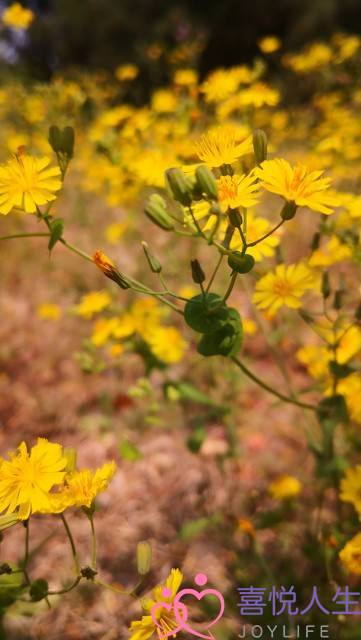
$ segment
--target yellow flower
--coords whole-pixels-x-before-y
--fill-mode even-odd
[[[312,267],[327,267],[350,258],[352,255],[352,251],[347,245],[343,243],[335,236],[332,236],[324,245],[313,252],[308,264]]]
[[[269,486],[269,492],[274,499],[281,500],[289,499],[298,496],[301,491],[302,486],[298,479],[292,476],[288,475],[283,475],[272,482]]]
[[[217,181],[219,203],[221,208],[222,212],[226,212],[228,208],[235,209],[239,207],[249,208],[258,202],[258,186],[254,174],[244,175],[246,174],[231,176],[221,176]]]
[[[174,327],[158,327],[151,330],[147,336],[144,336],[152,351],[155,356],[164,362],[171,364],[179,362],[183,356],[187,345],[178,329]]]
[[[15,157],[11,159],[5,164],[0,166],[0,213],[6,215],[14,208],[22,209],[27,213],[34,213],[37,207],[52,201],[56,198],[55,193],[60,190],[62,184],[60,178],[60,171],[59,167],[48,167],[50,160],[48,157],[37,158],[26,155],[22,153],[18,153]]]
[[[175,72],[173,80],[175,85],[182,86],[189,86],[196,85],[198,80],[198,74],[195,70],[191,69],[179,69]]]
[[[278,37],[271,35],[267,36],[265,36],[265,37],[258,41],[258,46],[262,53],[267,54],[273,53],[278,50],[281,46],[281,41]]]
[[[253,299],[256,305],[261,309],[267,309],[272,316],[282,305],[295,309],[301,306],[301,299],[307,290],[314,288],[317,281],[314,273],[304,263],[296,263],[289,265],[279,264],[274,271],[268,273],[257,282]]]
[[[346,544],[344,548],[340,551],[339,556],[342,562],[348,570],[348,571],[357,575],[361,575],[361,532],[360,532]]]
[[[220,167],[224,164],[232,164],[240,157],[253,151],[252,137],[250,136],[240,142],[236,128],[228,125],[224,125],[205,133],[195,144],[195,150],[199,158],[212,168]]]
[[[69,505],[79,507],[84,506],[89,508],[96,496],[107,488],[116,471],[116,463],[113,461],[105,464],[94,472],[89,469],[75,471],[66,477],[66,487],[64,491],[65,500],[68,500]]]
[[[60,307],[56,304],[47,303],[43,303],[37,306],[37,312],[38,316],[42,319],[51,320],[57,321],[61,316],[61,311]]]
[[[340,488],[340,499],[346,502],[351,502],[360,515],[361,517],[361,465],[358,465],[355,467],[347,470],[344,477],[341,481]]]
[[[243,330],[245,335],[249,335],[251,336],[256,334],[257,330],[257,326],[255,322],[251,319],[247,318],[243,318],[242,320]]]
[[[11,5],[5,9],[1,17],[3,23],[7,26],[18,29],[25,30],[29,27],[34,18],[34,13],[29,9],[23,7],[20,3],[16,2]]]
[[[124,64],[117,67],[115,71],[115,76],[120,82],[134,79],[138,76],[139,72],[139,70],[137,66],[129,63],[130,64]]]
[[[271,192],[279,195],[289,202],[293,202],[299,206],[304,206],[324,214],[332,214],[332,206],[337,206],[338,202],[337,197],[326,192],[332,181],[328,178],[321,178],[323,171],[310,171],[307,167],[300,165],[292,167],[290,163],[283,159],[265,160],[260,167],[255,169],[255,174],[260,178],[263,188]]]
[[[153,110],[157,113],[173,113],[177,106],[177,99],[175,95],[170,90],[164,89],[159,89],[153,93],[151,105]]]
[[[338,388],[338,392],[344,395],[351,420],[361,424],[361,405],[360,401],[361,389],[361,377],[360,373],[355,373],[340,381]]]
[[[333,52],[331,48],[320,42],[315,42],[308,47],[305,51],[299,54],[290,54],[284,57],[284,63],[298,73],[303,73],[303,74],[311,72],[327,64],[332,60]]]
[[[205,96],[206,102],[221,102],[223,101],[236,92],[240,82],[236,73],[234,73],[232,69],[218,69],[210,74],[202,85],[201,89]]]
[[[76,314],[85,318],[90,319],[93,315],[102,311],[106,308],[111,304],[112,299],[110,295],[107,291],[103,290],[99,291],[94,291],[87,294],[82,297],[80,302],[75,308]]]
[[[50,491],[53,486],[63,482],[67,460],[62,451],[62,447],[58,444],[49,442],[43,438],[38,438],[36,445],[32,447],[29,454],[25,441],[18,446],[18,453],[9,453],[9,460],[2,460],[0,466],[0,512],[14,513],[18,508],[18,515],[21,520],[26,520],[33,513],[42,511],[50,507]]]
[[[183,580],[183,575],[179,569],[172,569],[166,581],[165,585],[159,585],[153,590],[152,597],[143,601],[143,608],[147,615],[142,616],[141,620],[133,621],[129,629],[131,633],[130,640],[147,640],[156,632],[161,640],[163,631],[164,637],[168,636],[170,631],[179,627],[174,615],[174,611],[172,607],[168,610],[160,606],[155,609],[154,612],[157,624],[153,620],[151,613],[153,607],[158,603],[172,604]],[[163,589],[167,590],[165,596]]]

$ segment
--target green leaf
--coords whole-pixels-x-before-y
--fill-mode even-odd
[[[33,602],[37,602],[43,599],[47,596],[48,592],[48,584],[46,580],[40,578],[36,580],[31,584],[29,592]]]
[[[204,335],[201,339],[198,345],[197,350],[200,354],[206,357],[217,355],[221,355],[228,357],[235,355],[239,350],[242,344],[243,338],[243,331],[241,319],[237,310],[231,308],[227,308],[227,317],[220,328],[216,331],[212,333]]]
[[[58,219],[53,220],[51,224],[51,233],[49,241],[48,246],[49,251],[51,251],[59,240],[60,240],[63,234],[64,228],[64,223],[62,219],[58,218]]]
[[[347,364],[341,364],[334,360],[329,362],[329,367],[331,374],[335,376],[336,378],[341,379],[345,378],[354,373],[354,368],[351,366]]]
[[[120,456],[124,459],[129,461],[134,462],[142,458],[142,455],[138,448],[132,443],[126,439],[121,442],[119,446],[119,450]]]
[[[211,519],[204,517],[184,523],[179,532],[179,535],[182,540],[189,540],[193,538],[201,533],[211,524]]]
[[[346,403],[343,395],[337,393],[336,395],[329,397],[323,399],[319,404],[317,410],[317,414],[320,422],[324,422],[329,420],[337,423],[341,422],[346,423],[348,422],[348,412]]]
[[[194,330],[200,333],[206,334],[211,333],[219,329],[227,318],[228,311],[225,303],[215,310],[214,310],[222,301],[221,297],[213,293],[204,294],[197,295],[187,302],[184,309],[184,317],[187,324]]]
[[[201,424],[194,428],[191,434],[187,440],[187,446],[189,450],[193,453],[197,453],[202,445],[205,439],[206,435],[206,431],[205,426]]]

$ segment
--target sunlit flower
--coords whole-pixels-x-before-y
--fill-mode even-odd
[[[293,476],[287,475],[283,475],[275,480],[270,484],[268,489],[271,496],[275,499],[280,500],[284,500],[296,497],[299,495],[302,489],[302,486],[299,480]]]
[[[286,306],[295,309],[301,307],[301,299],[307,290],[314,289],[317,281],[314,272],[307,267],[308,266],[301,262],[289,265],[279,264],[275,270],[268,273],[257,282],[253,299],[256,305],[261,309],[267,309],[272,316],[281,306]]]
[[[360,515],[361,517],[361,465],[357,465],[356,467],[348,469],[347,470],[344,477],[341,481],[340,488],[340,499],[346,502],[351,502]]]
[[[139,72],[139,68],[136,65],[128,63],[130,64],[125,64],[118,66],[115,70],[115,76],[120,82],[132,80],[138,76]]]
[[[34,18],[34,13],[29,9],[25,7],[18,2],[12,4],[4,10],[1,17],[2,21],[6,26],[20,30],[24,30],[28,29]]]
[[[166,581],[165,585],[159,585],[152,591],[152,597],[143,600],[142,604],[146,615],[142,616],[141,620],[132,622],[130,628],[130,640],[147,640],[156,632],[159,638],[168,637],[171,631],[177,628],[178,624],[175,618],[173,607],[169,609],[161,606],[153,609],[158,603],[164,603],[171,606],[183,580],[183,575],[179,569],[172,569]],[[150,612],[153,610],[153,617]],[[153,619],[155,616],[156,622]]]
[[[361,575],[361,532],[360,532],[346,544],[344,548],[340,551],[339,556],[343,564],[344,564],[348,571],[357,575]]]
[[[97,495],[105,490],[108,486],[116,471],[116,465],[114,461],[106,463],[95,471],[89,469],[79,470],[67,475],[65,485],[64,494],[70,505],[79,507],[84,506],[89,508]]]
[[[293,202],[297,205],[306,207],[324,214],[331,214],[333,211],[331,207],[337,206],[338,202],[336,196],[327,193],[331,183],[330,178],[322,178],[323,171],[310,171],[307,167],[300,165],[293,167],[290,163],[283,159],[265,160],[260,167],[255,169],[255,172],[261,181],[262,187],[271,192],[279,195],[289,202]]]
[[[78,315],[88,319],[92,317],[93,315],[102,311],[108,307],[111,303],[112,299],[109,293],[105,289],[100,291],[94,291],[87,294],[82,297],[80,302],[75,308],[75,313]]]
[[[20,520],[26,520],[33,513],[42,511],[50,507],[50,490],[63,482],[67,460],[62,451],[62,447],[58,444],[49,442],[43,438],[38,438],[36,445],[32,447],[29,454],[25,441],[18,446],[18,453],[9,453],[9,460],[0,460],[0,512],[12,513],[17,511]]]
[[[219,202],[222,212],[226,212],[228,208],[235,209],[239,207],[249,208],[258,202],[258,185],[254,175],[253,174],[245,175],[246,174],[238,175],[234,174],[233,176],[221,176],[217,181],[218,194]]]
[[[312,253],[312,255],[309,260],[309,265],[312,267],[327,267],[337,263],[348,259],[352,256],[352,252],[349,246],[341,242],[336,236],[332,236],[328,241]]]
[[[237,129],[231,126],[224,125],[205,133],[195,144],[195,150],[199,158],[212,168],[220,167],[224,164],[231,164],[242,156],[252,152],[253,148],[251,136],[241,141],[238,139]]]
[[[0,213],[6,215],[14,208],[20,209],[28,213],[32,213],[36,212],[37,207],[52,201],[56,198],[56,192],[59,191],[62,185],[60,178],[60,171],[59,167],[48,167],[50,160],[48,157],[38,158],[19,153],[5,164],[0,166]]]
[[[281,41],[277,36],[269,35],[270,36],[265,36],[265,37],[258,41],[258,46],[262,53],[267,54],[273,53],[278,50],[281,46]]]
[[[189,86],[196,85],[198,80],[198,72],[193,69],[179,69],[175,72],[173,80],[175,85],[182,86]]]
[[[61,316],[61,309],[58,304],[47,303],[43,303],[37,306],[37,314],[41,319],[57,321]]]

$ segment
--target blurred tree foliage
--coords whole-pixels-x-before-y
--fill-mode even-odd
[[[40,15],[31,28],[29,42],[24,52],[24,62],[40,77],[46,77],[56,69],[78,65],[92,69],[97,68],[113,69],[123,62],[135,62],[142,68],[145,85],[147,77],[150,85],[164,81],[168,67],[170,51],[186,49],[183,44],[196,41],[202,44],[187,54],[192,58],[198,54],[201,71],[205,72],[215,66],[230,65],[249,60],[257,51],[256,43],[258,38],[270,33],[279,35],[283,39],[285,48],[294,48],[318,37],[325,37],[338,30],[359,31],[361,26],[361,0],[113,0],[34,0],[29,3]],[[181,54],[176,62],[182,63]]]

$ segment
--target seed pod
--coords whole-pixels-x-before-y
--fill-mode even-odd
[[[287,202],[286,202],[280,214],[282,219],[286,221],[292,219],[295,215],[297,210],[297,206],[295,202],[289,201]]]
[[[160,263],[153,255],[149,250],[148,245],[147,243],[143,241],[142,244],[143,250],[147,260],[150,268],[153,273],[160,273],[162,269],[162,265]]]
[[[193,281],[197,284],[202,284],[205,280],[205,274],[201,267],[200,262],[196,259],[191,261],[191,265],[192,277]]]
[[[240,213],[237,209],[231,209],[228,214],[230,224],[234,227],[239,229],[242,225],[243,221],[242,215]]]
[[[235,251],[229,255],[228,259],[228,263],[231,268],[238,273],[244,274],[250,272],[254,266],[255,261],[252,255],[248,254],[242,254],[241,252]]]

